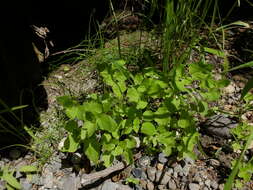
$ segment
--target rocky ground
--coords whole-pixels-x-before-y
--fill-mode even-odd
[[[23,190],[75,190],[79,189],[106,190],[128,190],[132,189],[139,190],[164,190],[168,189],[173,190],[223,190],[225,181],[231,171],[231,160],[238,157],[240,155],[234,152],[229,145],[233,137],[232,136],[230,130],[238,125],[238,119],[230,114],[235,113],[236,108],[240,105],[239,98],[242,89],[252,73],[248,72],[241,73],[229,76],[231,82],[229,86],[223,89],[223,96],[218,104],[225,113],[217,113],[214,117],[204,119],[199,125],[200,137],[200,145],[196,147],[195,152],[200,159],[194,160],[188,158],[178,161],[173,157],[167,157],[162,153],[152,156],[145,155],[140,152],[136,156],[136,160],[134,164],[127,166],[117,163],[107,170],[89,165],[87,160],[81,153],[62,153],[57,149],[64,132],[60,125],[59,109],[56,102],[56,97],[62,95],[67,94],[77,96],[83,95],[97,89],[98,81],[96,71],[88,66],[86,60],[73,66],[63,65],[57,70],[51,74],[49,78],[43,82],[48,95],[48,110],[41,113],[41,125],[45,130],[37,134],[42,140],[34,144],[34,146],[44,154],[48,153],[46,164],[42,166],[40,173],[33,173],[33,175],[29,175],[19,172],[14,172],[14,176],[20,181]],[[21,148],[12,148],[9,152],[7,156],[1,158],[0,166],[9,165],[17,170],[22,166],[27,165],[38,165],[40,161],[35,153],[25,151]],[[253,123],[253,112],[245,112],[242,117],[250,123]],[[216,57],[212,55],[207,55],[207,60],[214,61],[216,65],[220,60]],[[249,181],[242,189],[247,190],[253,189],[253,181]],[[253,154],[253,149],[248,149],[244,159],[249,160]],[[4,189],[5,182],[0,180],[0,189]],[[135,184],[133,179],[137,179],[138,183]]]

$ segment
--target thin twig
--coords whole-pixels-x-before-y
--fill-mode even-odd
[[[69,50],[65,50],[57,52],[51,54],[50,56],[56,56],[54,55],[64,54],[72,52],[94,52],[94,50],[80,49],[73,49]]]

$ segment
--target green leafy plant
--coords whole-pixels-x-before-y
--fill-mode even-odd
[[[103,95],[93,94],[89,96],[85,102],[81,104],[67,96],[59,97],[58,102],[65,108],[65,112],[69,119],[64,127],[69,134],[61,151],[74,152],[81,148],[86,156],[94,163],[98,163],[102,160],[106,167],[110,166],[115,159],[122,159],[129,163],[133,163],[133,155],[136,148],[136,138],[140,139],[140,146],[150,153],[159,152],[163,152],[167,155],[177,153],[180,158],[187,156],[194,157],[193,149],[198,139],[198,133],[196,127],[194,116],[196,114],[206,115],[211,114],[211,110],[208,106],[208,101],[216,101],[219,97],[219,88],[226,85],[227,81],[224,79],[217,81],[212,77],[212,66],[202,61],[190,64],[188,66],[178,65],[169,73],[169,78],[154,68],[148,67],[134,74],[128,71],[125,61],[121,60],[116,60],[111,62],[98,65],[105,87]],[[83,125],[79,126],[77,121],[82,121]]]
[[[0,169],[0,179],[1,179],[6,182],[6,186],[7,190],[22,189],[22,187],[20,183],[18,181],[13,175],[15,171],[16,170],[11,170],[8,165],[7,165]],[[22,172],[27,174],[28,175],[33,172],[37,172],[38,170],[36,166],[29,165],[25,165],[18,169],[19,172]]]

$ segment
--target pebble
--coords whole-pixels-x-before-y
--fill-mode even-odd
[[[183,176],[183,169],[181,165],[179,164],[177,164],[174,168],[174,175],[176,172],[179,176]]]
[[[22,187],[22,190],[31,190],[32,188],[32,184],[28,182],[25,178],[21,178],[20,181],[19,181]]]
[[[158,190],[167,190],[166,186],[164,185],[158,185]]]
[[[156,166],[157,169],[161,171],[164,169],[164,165],[160,163],[159,162]]]
[[[63,190],[76,190],[81,187],[80,180],[80,178],[75,177],[75,173],[74,175],[68,176],[66,177],[63,183]]]
[[[150,157],[146,156],[144,156],[139,159],[137,165],[138,163],[138,167],[143,168],[144,168],[150,165],[151,161]]]
[[[189,190],[199,190],[200,189],[200,185],[195,183],[190,183],[189,186]]]
[[[147,173],[148,179],[152,182],[156,181],[155,180],[155,176],[157,171],[156,169],[157,168],[151,167],[147,169]]]
[[[163,164],[164,164],[168,161],[167,157],[164,153],[160,153],[158,156],[158,161]]]
[[[218,190],[218,186],[219,186],[217,182],[215,181],[211,181],[210,185],[211,185],[212,188],[216,190],[217,188]]]
[[[204,182],[207,187],[210,187],[211,185],[211,181],[208,179]]]
[[[158,170],[156,173],[155,178],[155,182],[158,182],[162,180],[160,179],[162,175],[162,171]]]
[[[219,190],[223,190],[224,188],[224,184],[220,184],[218,187]]]
[[[182,168],[182,172],[184,176],[188,176],[191,166],[187,164],[188,165],[186,165]]]
[[[120,186],[116,183],[111,182],[109,181],[105,181],[102,186],[101,189],[102,190],[117,190],[119,187]]]
[[[196,162],[192,159],[193,158],[188,157],[184,158],[184,160],[185,164],[189,164],[192,165]]]
[[[209,159],[209,162],[211,166],[220,166],[220,162],[218,160],[214,159]]]
[[[171,174],[169,172],[165,172],[165,173],[161,181],[161,184],[164,185],[168,184],[168,182],[169,182],[171,178]]]
[[[132,175],[136,178],[141,178],[142,176],[143,170],[140,168],[133,168],[131,174],[132,172]]]
[[[141,179],[139,184],[140,184],[141,187],[145,189],[147,185],[147,181],[142,179]]]
[[[174,180],[172,179],[170,179],[168,185],[169,189],[172,190],[176,190],[177,188],[177,186]]]
[[[154,190],[155,188],[154,184],[152,182],[148,182],[147,185],[147,190]]]
[[[43,179],[43,183],[45,187],[50,189],[51,188],[53,187],[53,173],[51,172],[47,172],[47,174],[44,173]]]

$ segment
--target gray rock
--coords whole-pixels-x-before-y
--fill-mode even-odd
[[[209,162],[211,166],[220,166],[220,162],[216,159],[209,159]]]
[[[137,163],[138,167],[143,168],[144,168],[150,165],[151,161],[150,157],[146,156],[144,156],[140,158]]]
[[[158,182],[162,179],[160,179],[162,175],[162,171],[158,170],[157,171],[155,175],[155,182]]]
[[[164,153],[160,153],[158,156],[158,161],[161,163],[165,164],[168,160],[168,159]]]
[[[155,176],[157,171],[156,168],[152,167],[148,168],[147,167],[147,171],[148,179],[152,182],[156,181],[155,180]]]
[[[171,174],[169,172],[165,172],[165,173],[161,181],[162,186],[163,185],[167,185],[171,178]]]
[[[105,181],[102,186],[101,189],[102,190],[117,190],[119,185],[116,183],[111,182],[109,181]]]
[[[147,181],[146,180],[142,180],[141,178],[140,182],[139,186],[140,186],[144,189],[146,189],[147,183]]]
[[[63,184],[63,190],[76,190],[81,187],[80,182],[80,178],[76,177],[74,176],[76,175],[71,175],[73,176],[67,176],[64,181]]]
[[[141,178],[142,176],[143,171],[142,170],[141,168],[133,168],[131,174],[132,172],[132,175],[136,178]]]
[[[53,188],[53,179],[54,177],[52,172],[47,172],[47,174],[44,174],[43,177],[43,183],[45,187],[50,189]]]
[[[200,190],[200,185],[195,183],[190,183],[189,186],[189,190]]]
[[[211,186],[211,182],[208,178],[204,183],[205,183],[205,185],[209,188]]]
[[[219,186],[217,182],[215,181],[211,181],[210,185],[211,185],[212,188],[216,190],[216,188],[217,190]]]
[[[191,164],[191,165],[195,163],[195,162],[192,158],[188,157],[184,158],[185,165],[186,164]]]
[[[147,190],[154,190],[155,188],[154,184],[152,182],[148,182],[147,185]]]
[[[125,185],[118,184],[113,182],[107,181],[105,181],[101,187],[101,189],[99,190],[132,190],[129,186]]]
[[[168,188],[171,190],[176,190],[177,188],[177,186],[174,180],[172,178],[170,181],[169,179]]]
[[[188,176],[191,166],[187,164],[182,168],[182,172],[184,176]]]
[[[0,190],[5,190],[6,189],[5,186],[6,182],[1,180],[0,181]]]
[[[201,183],[202,181],[202,179],[198,173],[193,177],[193,182]]]
[[[22,190],[31,190],[32,188],[32,184],[28,182],[25,178],[21,178],[20,181],[21,187],[22,185]]]
[[[172,175],[174,172],[173,168],[168,168],[168,171],[167,171],[169,175]]]
[[[219,190],[223,190],[224,188],[224,184],[220,184],[218,188]]]
[[[183,169],[181,165],[179,164],[177,164],[174,168],[174,175],[176,175],[176,173],[181,176],[183,176]]]
[[[166,186],[164,185],[158,185],[158,190],[167,190]]]
[[[35,184],[40,186],[43,185],[43,180],[40,175],[36,174],[35,173],[32,177],[31,183]]]
[[[203,190],[211,190],[207,187],[204,187]]]

